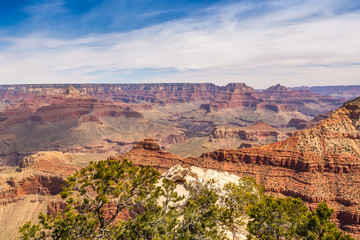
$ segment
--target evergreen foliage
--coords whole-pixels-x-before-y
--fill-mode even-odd
[[[263,199],[259,204],[253,205],[249,213],[251,220],[247,225],[250,239],[264,239],[268,240],[289,239],[300,239],[313,240],[317,239],[326,240],[348,240],[353,239],[350,235],[346,235],[337,229],[336,224],[331,222],[330,219],[334,211],[333,209],[329,209],[325,202],[321,202],[313,212],[309,211],[308,209],[299,198],[295,199],[290,197],[286,198],[275,198],[271,196]]]
[[[237,225],[241,225],[245,224],[245,220],[250,208],[255,204],[259,203],[260,200],[264,198],[263,190],[262,186],[257,185],[255,179],[247,177],[244,177],[240,179],[238,184],[230,183],[225,184],[224,189],[225,193],[223,197],[222,206],[222,212],[225,225],[229,227],[230,231],[234,231]]]
[[[119,215],[123,210],[128,209],[132,211],[144,203],[153,201],[160,196],[160,187],[155,186],[159,176],[159,172],[150,167],[137,167],[127,160],[120,162],[112,160],[107,160],[93,163],[68,178],[66,182],[67,187],[64,187],[61,196],[66,200],[67,206],[61,215],[60,212],[54,219],[44,214],[39,215],[40,224],[31,226],[28,222],[20,229],[23,239],[42,239],[46,237],[53,239],[111,239],[117,229],[114,224],[118,219]]]
[[[66,201],[67,207],[54,218],[41,213],[39,217],[39,224],[26,223],[20,228],[21,238],[26,240],[35,239],[135,239],[162,240],[189,240],[226,239],[225,234],[226,230],[235,233],[238,226],[246,223],[250,219],[248,224],[249,238],[266,239],[304,239],[345,240],[352,239],[349,235],[345,235],[337,229],[335,224],[330,221],[333,210],[329,209],[325,203],[320,203],[314,212],[310,212],[300,199],[265,197],[260,186],[252,178],[241,178],[238,184],[230,183],[226,184],[224,189],[215,189],[213,180],[205,183],[195,182],[191,185],[189,195],[185,200],[175,192],[176,183],[164,179],[159,185],[159,172],[148,166],[142,167],[135,166],[128,160],[119,161],[107,160],[91,164],[67,179],[61,195]],[[120,219],[122,213],[128,213],[131,217],[127,219]]]

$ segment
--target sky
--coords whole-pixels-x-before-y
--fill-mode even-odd
[[[0,84],[65,83],[148,83],[175,82],[179,83],[204,82],[222,85],[232,82],[242,82],[259,90],[279,83],[286,86],[360,85],[360,0],[177,0],[0,0]]]

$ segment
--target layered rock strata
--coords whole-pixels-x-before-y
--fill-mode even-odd
[[[70,87],[76,88],[82,95],[87,95],[100,100],[109,99],[131,104],[145,102],[163,105],[173,103],[196,102],[204,102],[200,108],[210,112],[226,108],[242,107],[255,110],[257,109],[266,109],[278,112],[281,111],[299,111],[306,114],[315,115],[329,111],[341,105],[345,100],[311,92],[307,89],[293,90],[280,85],[273,86],[263,91],[257,91],[243,83],[231,83],[222,87],[206,83],[202,84],[196,83],[162,83],[157,84],[75,84]],[[29,94],[35,95],[54,94],[64,93],[63,87],[68,89],[70,85],[59,84],[49,85],[28,85],[0,86],[0,99],[6,99],[10,101],[17,101],[24,98]],[[65,93],[72,93],[74,91],[70,90]],[[323,107],[319,108],[320,104]]]
[[[360,86],[358,85],[353,85],[343,86],[339,85],[341,86],[323,86],[303,87],[297,87],[292,89],[299,90],[309,90],[312,92],[323,95],[326,95],[338,98],[344,98],[348,100],[358,97],[360,94]]]
[[[228,172],[241,176],[250,176],[256,179],[258,183],[264,185],[267,192],[302,198],[311,207],[315,207],[320,201],[326,201],[335,211],[336,219],[343,230],[359,237],[360,233],[360,134],[360,97],[347,103],[342,107],[332,113],[330,117],[322,122],[314,128],[295,132],[293,136],[284,141],[268,145],[246,149],[225,149],[203,154],[197,158],[181,158],[161,150],[155,150],[154,143],[149,139],[140,143],[131,151],[119,158],[129,158],[137,164],[149,164],[163,171],[175,164],[179,164],[186,167],[194,166]]]
[[[147,121],[140,112],[132,109],[132,105],[110,99],[97,99],[88,95],[85,90],[81,91],[70,86],[62,89],[55,88],[48,91],[44,88],[32,89],[8,89],[8,91],[17,91],[25,95],[22,99],[8,104],[0,112],[0,165],[8,165],[15,166],[22,157],[41,151],[56,150],[56,151],[98,153],[117,151],[122,152],[128,150],[133,143],[150,135],[155,136],[166,144],[178,143],[186,140],[183,133],[173,126],[158,126],[159,124]],[[137,104],[138,109],[151,111],[151,105]],[[4,96],[11,100],[19,95],[14,93],[14,96]]]
[[[219,109],[239,107],[245,108],[253,111],[258,110],[265,110],[272,111],[276,113],[285,112],[291,113],[292,112],[300,112],[307,115],[317,115],[334,109],[333,106],[339,106],[345,101],[343,100],[328,96],[317,94],[305,89],[303,90],[292,90],[280,85],[273,86],[261,92],[253,90],[254,89],[243,84],[228,84],[214,96],[213,100],[209,103],[205,103],[200,106],[200,109],[204,109],[208,112],[218,111]],[[320,103],[323,104],[321,108],[317,107]]]
[[[128,150],[133,143],[148,137],[153,137],[159,140],[162,146],[185,143],[190,138],[200,138],[209,137],[215,128],[227,125],[244,127],[252,124],[259,120],[276,127],[283,127],[293,118],[310,120],[313,115],[334,109],[342,103],[341,99],[322,96],[306,90],[291,90],[279,85],[275,86],[263,91],[257,91],[243,83],[232,83],[225,86],[217,86],[213,84],[190,84],[186,83],[168,84],[86,84],[64,85],[59,84],[47,85],[16,85],[0,86],[0,165],[16,165],[21,157],[40,151],[50,151],[100,153],[114,151],[124,152]],[[269,143],[266,138],[276,141],[285,139],[286,135],[281,134],[277,137],[273,133],[258,138],[265,139],[259,144]],[[218,145],[222,147],[231,147],[257,145],[257,142],[242,142],[235,146],[235,143]],[[219,149],[214,144],[210,144],[206,149]],[[181,154],[190,155],[185,151],[181,150]],[[248,138],[257,138],[256,134]],[[188,152],[197,152],[194,148]]]
[[[75,166],[72,158],[69,154],[65,154],[58,152],[41,152],[22,159],[17,173],[9,174],[0,174],[0,239],[18,239],[18,229],[27,221],[37,222],[39,213],[42,212],[54,215],[57,212],[66,206],[58,195],[62,190],[62,186],[66,176],[74,173],[79,168]]]
[[[210,142],[215,142],[213,143],[232,140],[236,140],[240,146],[255,145],[262,145],[284,140],[291,136],[293,131],[289,129],[288,130],[284,129],[279,129],[274,128],[267,124],[261,121],[257,121],[252,125],[247,127],[225,126],[216,127],[210,137]]]

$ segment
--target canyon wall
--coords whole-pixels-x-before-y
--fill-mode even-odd
[[[315,93],[323,95],[326,95],[339,98],[344,98],[348,100],[355,98],[359,96],[360,96],[360,86],[358,85],[351,85],[343,86],[345,85],[342,85],[338,86],[323,86],[303,87],[295,87],[290,89],[299,90],[308,90]]]
[[[149,139],[139,143],[129,152],[116,158],[129,158],[137,164],[145,165],[149,164],[163,171],[178,163],[184,167],[195,166],[229,172],[241,176],[249,176],[255,178],[259,184],[264,185],[267,192],[277,195],[300,197],[313,209],[320,201],[326,201],[335,211],[336,220],[342,229],[358,237],[360,236],[360,120],[360,97],[347,103],[342,107],[332,113],[330,117],[322,122],[314,128],[295,132],[293,136],[284,141],[258,147],[239,149],[223,149],[203,154],[196,158],[180,158],[174,155],[158,149],[155,142]]]
[[[323,103],[323,108],[332,105],[338,107],[344,102],[344,100],[311,92],[309,89],[293,90],[280,85],[273,86],[263,91],[257,91],[243,83],[231,83],[225,86],[218,86],[208,83],[155,83],[153,84],[75,84],[71,85],[61,84],[46,84],[42,85],[38,84],[26,85],[4,85],[0,86],[0,97],[9,101],[15,101],[15,99],[20,99],[26,96],[26,94],[57,94],[70,87],[77,89],[80,93],[85,94],[98,99],[106,99],[119,100],[126,103],[143,102],[156,103],[160,104],[190,102],[207,102],[201,108],[207,110],[223,108],[244,107],[254,109],[261,103],[260,108],[267,108],[279,111],[294,111],[307,112],[313,115],[317,115],[319,111],[324,111],[324,109],[316,109],[311,107],[309,103],[316,104]]]

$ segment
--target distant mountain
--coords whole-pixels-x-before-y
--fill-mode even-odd
[[[315,93],[323,95],[326,95],[338,98],[344,98],[348,100],[355,98],[359,96],[360,96],[360,85],[350,85],[344,86],[341,85],[337,86],[323,86],[303,87],[298,87],[292,88],[290,89],[297,90],[308,90]]]

